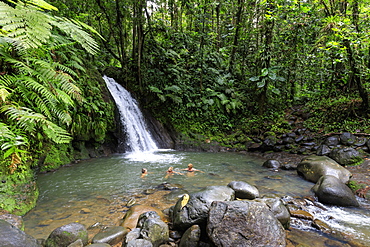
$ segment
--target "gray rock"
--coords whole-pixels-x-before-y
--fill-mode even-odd
[[[135,228],[133,229],[128,233],[124,239],[123,244],[122,242],[122,247],[123,247],[127,246],[128,242],[129,242],[133,240],[139,239],[140,237],[140,233],[141,229],[139,228]]]
[[[128,232],[129,231],[125,228],[121,226],[112,226],[114,227],[110,227],[100,232],[93,237],[92,242],[93,243],[106,243],[112,245],[114,245],[122,241],[125,236]]]
[[[268,159],[270,160],[265,161],[262,166],[268,168],[272,168],[277,169],[281,167],[281,163],[279,161],[272,159]]]
[[[2,214],[4,215],[0,215],[0,219],[6,221],[12,225],[22,230],[24,227],[23,217],[11,214]]]
[[[340,140],[338,136],[329,136],[324,142],[324,144],[330,147],[337,147],[335,146],[339,145]]]
[[[230,201],[235,199],[235,191],[229,187],[225,186],[209,186],[203,190],[195,193],[189,194],[190,198],[186,205],[181,205],[183,199],[179,199],[176,204],[173,210],[173,223],[174,229],[186,230],[188,228],[192,225],[197,224],[205,224],[208,216],[208,212],[211,205],[213,201]]]
[[[242,181],[231,181],[227,186],[231,188],[235,191],[235,195],[237,198],[244,199],[251,199],[251,200],[256,198],[259,197],[259,193],[258,189],[254,186]]]
[[[153,245],[150,241],[143,239],[134,239],[136,240],[132,240],[127,243],[126,247],[153,247]]]
[[[8,222],[4,220],[0,220],[0,247],[41,247],[37,242],[37,240],[31,236],[22,231]]]
[[[168,241],[169,239],[169,229],[167,224],[160,219],[158,218],[147,218],[143,224],[140,234],[141,235],[143,239],[150,241],[153,245],[155,247],[159,246],[159,245]]]
[[[323,203],[340,206],[353,206],[358,207],[359,205],[358,201],[357,201],[355,196],[351,190],[335,176],[326,175],[321,177],[312,189],[315,193],[321,203]]]
[[[149,211],[147,212],[146,212],[140,215],[138,219],[137,228],[142,228],[144,224],[144,222],[148,219],[160,219],[160,217],[157,212],[153,211]]]
[[[339,138],[341,143],[344,145],[349,146],[353,145],[356,141],[356,136],[355,136],[352,134],[348,132],[345,132],[341,134]]]
[[[111,245],[104,243],[98,243],[94,244],[88,245],[88,247],[111,247]]]
[[[81,239],[79,239],[69,245],[67,246],[70,247],[83,247],[84,245]]]
[[[353,148],[335,148],[330,152],[329,156],[340,164],[343,165],[349,165],[357,162],[361,160],[362,160],[362,158],[359,152]]]
[[[290,213],[288,209],[285,205],[283,201],[279,198],[260,198],[255,200],[255,201],[260,202],[262,202],[266,204],[270,210],[283,226],[285,229],[289,229],[290,225]]]
[[[67,246],[73,243],[79,239],[81,239],[84,245],[86,245],[88,241],[88,234],[86,229],[82,224],[76,223],[72,223],[65,225],[55,229],[49,236],[45,242],[45,247],[62,247]]]
[[[319,180],[321,176],[327,175],[331,175],[336,177],[340,179],[343,183],[347,183],[352,175],[348,170],[341,166],[334,160],[326,156],[319,156],[313,155],[304,159],[298,164],[297,169],[297,173],[302,176],[307,180],[315,183]]]
[[[327,155],[331,152],[331,150],[328,145],[322,144],[324,145],[320,145],[317,150],[316,153],[316,154],[320,156]]]
[[[207,232],[210,239],[216,246],[251,246],[255,247],[270,246],[278,247],[281,246],[286,246],[286,236],[284,228],[264,203],[249,201],[238,201],[226,202],[216,201],[212,203],[209,213],[207,228]]]
[[[179,245],[179,247],[191,247],[198,246],[199,244],[201,234],[201,230],[199,226],[200,225],[194,225],[192,226],[186,230],[181,239]]]

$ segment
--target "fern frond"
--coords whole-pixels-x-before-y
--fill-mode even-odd
[[[58,11],[58,10],[55,6],[51,5],[48,3],[42,0],[29,0],[24,2],[30,3],[36,6],[46,10],[53,10]]]
[[[98,49],[98,44],[88,33],[83,30],[82,29],[82,28],[71,21],[65,18],[55,17],[55,22],[53,19],[52,24],[68,35],[74,40],[80,44],[85,50],[91,54],[96,54],[96,53]]]
[[[72,138],[68,132],[62,128],[55,124],[49,121],[46,121],[42,126],[42,128],[45,134],[53,141],[58,144],[65,143],[69,143],[72,139]]]
[[[65,130],[52,122],[48,120],[41,114],[33,112],[31,109],[24,107],[16,107],[11,105],[7,105],[0,108],[0,112],[4,112],[10,119],[16,122],[17,126],[26,131],[31,133],[35,131],[37,126],[40,126],[44,132],[50,139],[56,143],[69,143],[72,139],[69,133]]]

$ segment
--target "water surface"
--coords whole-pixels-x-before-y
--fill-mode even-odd
[[[256,186],[259,190],[261,195],[273,194],[279,196],[289,195],[295,197],[312,195],[310,190],[313,184],[298,177],[295,171],[278,171],[261,167],[265,160],[257,156],[233,153],[213,153],[181,152],[169,150],[160,150],[156,152],[150,152],[119,154],[110,157],[98,158],[81,162],[70,167],[64,167],[54,172],[39,175],[38,180],[40,195],[37,206],[24,217],[27,233],[37,238],[46,238],[55,228],[71,222],[79,222],[88,227],[98,222],[108,225],[117,225],[116,218],[124,215],[125,209],[122,205],[132,196],[145,199],[144,191],[152,189],[165,182],[182,185],[189,192],[194,192],[206,186],[217,185],[226,185],[233,180],[244,181]],[[328,211],[319,216],[333,227],[346,231],[353,232],[370,245],[370,214],[368,210],[330,207]],[[184,175],[174,175],[166,179],[165,172],[172,165],[176,171],[184,173]],[[180,170],[186,168],[189,163],[203,172],[189,173]],[[145,178],[140,178],[142,168],[147,168],[149,173]],[[162,199],[158,198],[156,203],[159,204]],[[340,221],[329,220],[341,218]]]

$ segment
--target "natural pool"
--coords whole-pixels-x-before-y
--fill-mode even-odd
[[[213,153],[181,152],[170,150],[160,150],[155,152],[149,152],[118,154],[113,156],[82,161],[69,167],[64,167],[54,172],[39,175],[38,180],[40,195],[37,206],[24,217],[26,233],[38,238],[47,238],[51,231],[60,226],[73,222],[80,222],[87,227],[99,223],[106,225],[112,225],[116,224],[117,217],[122,217],[126,208],[120,204],[127,203],[128,198],[134,197],[146,199],[144,191],[152,189],[165,182],[182,185],[189,192],[196,191],[205,186],[218,185],[225,185],[234,180],[244,181],[256,186],[262,195],[274,194],[280,196],[289,195],[295,197],[301,197],[313,194],[309,191],[314,184],[298,177],[295,171],[277,171],[261,167],[265,160],[257,156],[234,153]],[[351,209],[335,207],[328,207],[328,211],[323,212],[320,217],[333,227],[341,231],[346,231],[370,246],[370,211],[365,209]],[[188,163],[192,163],[195,167],[205,173],[191,173],[192,176],[179,169],[186,169]],[[166,170],[171,166],[187,175],[174,175],[166,179]],[[149,173],[145,178],[140,178],[142,168],[147,168]],[[160,204],[161,198],[157,198],[156,204]]]

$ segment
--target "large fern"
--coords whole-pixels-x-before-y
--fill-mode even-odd
[[[41,0],[9,1],[13,5],[9,5],[0,0],[0,65],[0,129],[0,134],[8,134],[9,138],[0,138],[0,147],[6,148],[0,152],[5,152],[16,160],[21,148],[28,148],[13,140],[29,139],[36,141],[40,140],[40,135],[56,143],[67,143],[71,141],[71,136],[66,129],[72,123],[71,112],[74,108],[75,102],[82,102],[82,95],[73,78],[78,76],[75,69],[83,70],[81,59],[74,53],[76,44],[92,54],[96,53],[98,47],[96,41],[87,33],[96,32],[85,24],[51,15],[52,11],[57,11],[55,7]],[[11,134],[14,129],[17,134]]]

